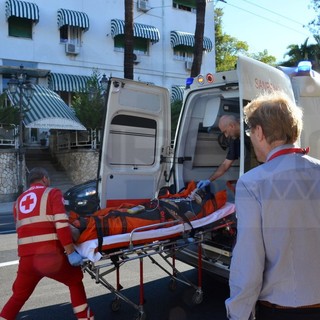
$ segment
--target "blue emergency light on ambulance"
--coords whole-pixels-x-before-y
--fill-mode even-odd
[[[297,72],[310,72],[312,68],[312,65],[310,61],[301,61],[300,63],[299,61],[297,68]]]

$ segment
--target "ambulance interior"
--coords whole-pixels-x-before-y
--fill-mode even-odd
[[[177,175],[178,181],[181,176],[183,180],[182,184],[192,180],[199,181],[197,180],[208,179],[224,160],[227,154],[228,141],[218,127],[218,123],[221,116],[231,114],[240,117],[240,106],[238,92],[238,88],[235,87],[228,90],[224,90],[217,88],[211,88],[207,90],[202,90],[201,94],[195,94],[191,93],[186,104],[187,108],[182,111],[182,117],[176,139],[176,157],[179,159],[184,159],[182,167],[178,165]],[[228,181],[235,182],[239,177],[241,170],[241,158],[233,162],[232,166],[226,173],[211,184],[211,192],[216,192],[220,190],[225,189]],[[255,160],[253,149],[249,153],[247,149],[243,165],[244,171],[258,164]],[[228,201],[234,202],[234,192],[227,188],[228,196]],[[244,148],[243,138],[241,138],[241,143]]]

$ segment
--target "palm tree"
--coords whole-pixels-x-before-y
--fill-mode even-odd
[[[281,63],[281,65],[286,66],[297,66],[299,62],[303,60],[310,60],[315,70],[319,70],[320,64],[319,66],[320,52],[320,37],[314,36],[314,37],[318,44],[314,44],[308,45],[308,42],[309,38],[306,39],[304,43],[300,45],[300,46],[296,44],[292,44],[287,47],[288,51],[285,55],[285,57],[288,56],[289,58],[288,60]]]
[[[131,79],[133,79],[133,64],[134,66],[133,59],[134,40],[133,27],[133,0],[124,0],[125,2],[125,20],[124,41],[124,78]]]
[[[194,57],[192,66],[191,71],[191,77],[195,77],[200,74],[202,62],[203,48],[203,38],[205,22],[205,20],[206,0],[197,0],[196,3],[197,3],[196,8],[196,19],[195,38],[194,53]]]

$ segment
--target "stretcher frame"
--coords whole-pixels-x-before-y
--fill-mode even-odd
[[[203,250],[202,246],[206,233],[222,227],[213,227],[202,230],[200,229],[192,230],[188,224],[178,221],[169,221],[136,228],[130,233],[128,246],[124,248],[116,249],[110,252],[104,251],[100,252],[102,257],[97,261],[93,261],[86,259],[83,267],[83,271],[88,273],[95,282],[102,285],[115,295],[115,297],[111,304],[112,311],[119,311],[122,300],[134,308],[137,312],[134,319],[137,320],[146,320],[146,314],[144,308],[144,268],[143,261],[146,257],[169,276],[169,290],[175,290],[177,281],[193,288],[195,291],[192,297],[193,304],[199,304],[203,301],[202,278],[203,271],[202,266]],[[123,288],[120,283],[120,271],[121,265],[135,260],[139,260],[139,302],[135,303],[121,292]],[[197,283],[195,284],[185,277],[176,267],[176,254],[190,245],[191,245],[197,245],[198,250],[197,257]],[[136,234],[154,228],[158,228],[165,227],[173,224],[178,224],[183,226],[182,231],[171,238],[162,240],[157,240],[144,244],[135,245],[134,240]],[[116,273],[115,285],[113,285],[105,278],[112,272]],[[160,264],[153,256],[158,255],[165,264]],[[226,218],[223,217],[214,221]],[[234,213],[229,210],[229,214]],[[165,268],[164,265],[170,269]]]

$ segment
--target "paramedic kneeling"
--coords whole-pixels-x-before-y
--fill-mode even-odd
[[[303,149],[294,145],[299,139],[302,128],[302,111],[284,93],[274,92],[268,95],[263,95],[254,100],[244,108],[245,120],[249,127],[249,133],[257,159],[264,163],[239,177],[236,187],[235,199],[237,218],[237,240],[233,253],[230,270],[230,298],[226,300],[227,317],[233,320],[248,320],[256,308],[256,320],[305,320],[320,319],[320,279],[319,275],[320,257],[319,251],[320,245],[320,161],[307,155],[308,149]]]
[[[0,319],[14,320],[19,312],[34,290],[39,281],[44,277],[50,278],[60,282],[69,287],[69,288],[74,315],[79,319],[94,319],[93,314],[88,306],[85,290],[82,282],[83,274],[80,266],[82,263],[82,258],[74,249],[67,216],[65,212],[62,193],[59,189],[53,188],[49,188],[50,180],[47,171],[42,168],[35,168],[30,171],[28,179],[30,184],[30,188],[20,195],[15,203],[14,208],[14,214],[18,239],[18,254],[20,258],[16,280],[13,285],[13,294],[0,313]]]

